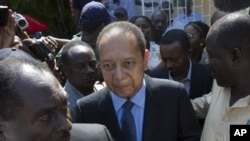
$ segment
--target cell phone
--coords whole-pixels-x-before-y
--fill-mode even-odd
[[[0,3],[0,27],[2,27],[6,26],[8,21],[9,9],[7,5],[1,5]]]

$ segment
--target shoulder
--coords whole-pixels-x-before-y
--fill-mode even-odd
[[[108,96],[108,94],[109,92],[107,87],[104,88],[89,95],[82,98],[77,101],[78,105],[82,105],[88,103],[98,103],[98,101],[99,101],[107,96]]]
[[[183,91],[183,90],[185,91],[183,84],[179,82],[175,81],[174,81],[167,79],[152,78],[148,76],[145,77],[146,83],[147,88],[153,91],[157,91],[157,93],[174,92],[177,90],[178,91]]]
[[[161,68],[154,70],[151,71],[147,74],[151,77],[156,78],[162,78],[167,79],[168,77],[168,71],[166,67],[161,67]]]
[[[192,70],[196,72],[194,73],[198,73],[199,72],[205,75],[211,75],[211,73],[208,67],[207,65],[206,67],[206,65],[194,62],[192,62]]]
[[[108,130],[104,125],[98,124],[74,124],[76,123],[72,124],[71,135],[71,141],[95,141],[99,140],[106,141],[111,141],[112,139],[110,134]]]

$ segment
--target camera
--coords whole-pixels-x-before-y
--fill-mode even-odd
[[[25,17],[24,17],[20,14],[16,12],[15,11],[12,15],[14,16],[14,19],[17,26],[21,31],[25,31],[29,28],[29,24],[26,19]]]
[[[8,21],[8,17],[9,11],[8,6],[0,4],[0,27],[2,27],[6,26]]]
[[[53,54],[46,45],[42,42],[42,38],[38,39],[33,39],[37,42],[34,45],[30,46],[29,47],[32,52],[42,61],[50,61],[54,59],[54,55]]]

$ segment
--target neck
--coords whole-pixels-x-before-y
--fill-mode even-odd
[[[177,74],[171,74],[171,75],[175,81],[181,82],[183,79],[187,77],[189,70],[189,63],[186,64],[188,64],[182,72],[182,73],[175,75]]]
[[[86,96],[94,92],[93,88],[80,88],[82,89],[77,89],[82,95]]]
[[[231,87],[231,91],[230,106],[231,106],[237,101],[242,98],[246,97],[246,96],[250,95],[250,86],[248,85],[246,85],[249,84],[250,84],[250,83],[247,83],[248,84],[243,85],[242,85],[238,87]]]

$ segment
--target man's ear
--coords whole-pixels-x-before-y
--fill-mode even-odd
[[[145,49],[144,62],[144,71],[147,71],[148,69],[148,63],[149,55],[150,53],[148,49]]]
[[[232,48],[232,53],[231,51],[232,59],[233,64],[237,65],[239,63],[242,56],[242,53],[240,49],[238,48]]]
[[[4,133],[4,119],[3,121],[2,117],[0,117],[0,141],[6,141],[6,139]]]

